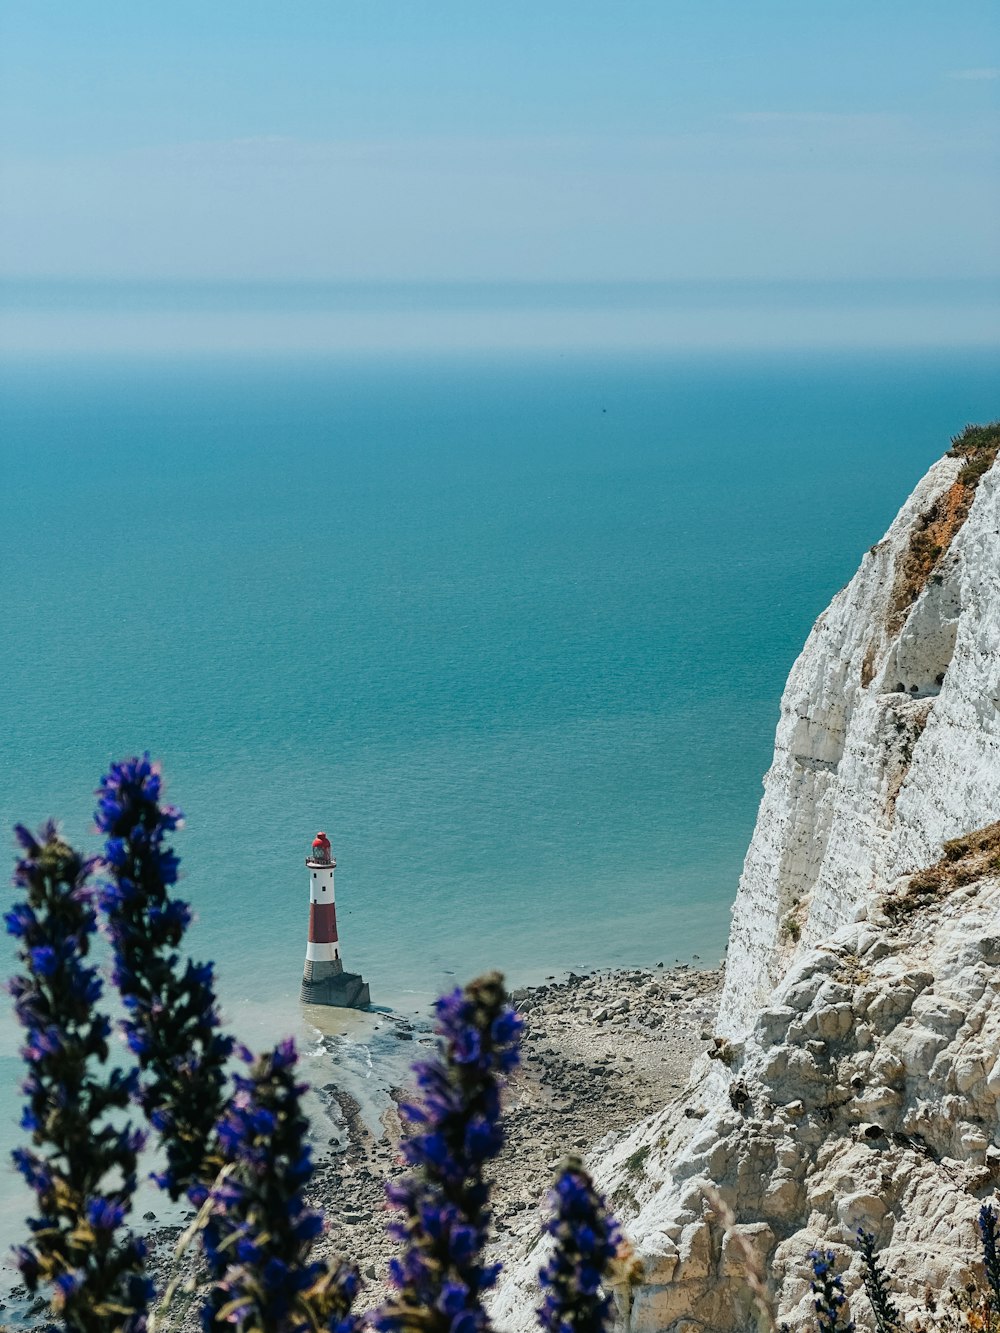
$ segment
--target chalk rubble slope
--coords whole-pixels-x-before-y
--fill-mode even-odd
[[[869,1327],[858,1258],[851,1243],[859,1225],[876,1234],[901,1310],[921,1310],[927,1287],[944,1292],[967,1281],[977,1249],[974,1222],[981,1198],[992,1194],[1000,1180],[1000,1151],[994,1146],[1000,1102],[1000,882],[992,875],[915,908],[905,922],[878,920],[849,925],[796,960],[745,1038],[723,1048],[724,1060],[701,1062],[683,1105],[672,1108],[608,1150],[597,1164],[600,1182],[621,1209],[647,1269],[647,1283],[635,1291],[630,1324],[635,1333],[753,1328],[744,1246],[756,1256],[782,1321],[793,1327],[812,1326],[804,1258],[814,1245],[831,1246],[846,1267],[845,1283],[859,1327]],[[650,1146],[639,1172],[634,1167],[637,1145]]]
[[[924,1290],[962,1277],[975,1246],[971,1220],[1000,1177],[1000,1153],[994,1147],[1000,1113],[1000,1006],[996,1004],[1000,958],[1000,861],[981,854],[959,877],[941,875],[923,895],[914,873],[941,862],[944,843],[1000,819],[1000,493],[996,468],[982,477],[967,516],[923,582],[904,587],[914,543],[957,494],[961,460],[947,457],[932,467],[852,580],[817,622],[787,682],[765,793],[736,899],[715,1056],[698,1061],[685,1096],[600,1150],[592,1164],[648,1267],[648,1281],[633,1294],[632,1333],[725,1332],[753,1327],[746,1276],[748,1251],[768,1274],[779,1315],[795,1324],[809,1314],[802,1258],[818,1241],[843,1251],[850,1290],[860,1279],[849,1241],[859,1223],[877,1234],[905,1311],[922,1303]],[[533,1302],[524,1298],[540,1257],[529,1252],[498,1289],[493,1313],[501,1329],[528,1328]]]

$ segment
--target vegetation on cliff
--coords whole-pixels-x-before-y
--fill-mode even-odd
[[[898,631],[910,606],[914,603],[967,519],[980,481],[993,465],[1000,449],[1000,420],[982,425],[969,425],[951,441],[948,457],[963,459],[963,465],[952,485],[920,516],[911,533],[908,548],[896,572],[889,625],[891,634]]]

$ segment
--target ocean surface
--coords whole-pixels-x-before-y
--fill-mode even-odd
[[[916,481],[966,422],[1000,415],[994,347],[603,350],[593,348],[304,354],[34,353],[6,359],[0,383],[0,826],[59,815],[69,836],[92,848],[92,790],[109,759],[146,749],[162,761],[172,799],[184,808],[182,891],[198,913],[190,948],[216,960],[226,1015],[243,1039],[257,1044],[294,1032],[316,1083],[339,1076],[373,1116],[413,1048],[395,1040],[385,1017],[301,1009],[298,999],[308,911],[307,847],[319,827],[331,834],[337,859],[338,917],[346,966],[365,973],[376,1005],[417,1017],[438,990],[495,965],[517,986],[571,969],[721,959],[728,916],[770,757],[782,683],[813,621],[883,531]],[[18,1035],[7,1014],[0,1017],[0,1150],[17,1142]],[[10,1169],[0,1166],[0,1248],[14,1238],[23,1197]]]

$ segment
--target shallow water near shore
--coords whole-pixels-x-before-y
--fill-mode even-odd
[[[163,760],[171,795],[185,810],[182,890],[199,914],[192,949],[217,960],[225,1013],[244,1041],[258,1045],[294,1031],[314,1084],[339,1079],[371,1118],[413,1053],[385,1014],[318,1016],[298,1004],[309,892],[303,858],[317,827],[330,831],[338,861],[338,913],[347,967],[364,972],[376,1003],[413,1020],[440,989],[496,965],[518,986],[573,969],[719,958],[771,748],[781,686],[811,624],[887,525],[914,483],[966,421],[996,416],[993,353],[387,358],[24,361],[8,365],[0,392],[2,639],[0,824],[61,814],[69,837],[89,843],[91,791],[108,759],[146,747]],[[0,1148],[16,1142],[17,1033],[0,1021]],[[11,1172],[0,1172],[0,1249],[16,1238],[23,1199]]]

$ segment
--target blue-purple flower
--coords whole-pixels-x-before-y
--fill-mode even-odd
[[[358,1285],[357,1270],[349,1264],[311,1259],[312,1244],[324,1229],[322,1214],[306,1205],[304,1191],[314,1171],[306,1136],[308,1125],[300,1104],[306,1086],[296,1081],[297,1055],[290,1039],[256,1060],[246,1051],[240,1053],[251,1067],[248,1074],[235,1076],[236,1090],[216,1130],[225,1165],[207,1196],[207,1220],[203,1230],[203,1248],[215,1283],[202,1317],[206,1329],[236,1328],[237,1333],[283,1333],[324,1328],[336,1333],[355,1333],[359,1323],[349,1313]],[[202,1198],[196,1186],[191,1195],[196,1203]]]
[[[170,897],[169,888],[177,881],[179,861],[166,839],[183,823],[181,811],[161,802],[162,777],[147,755],[113,764],[98,787],[97,827],[105,836],[103,882],[100,901],[114,952],[114,980],[128,1015],[124,1023],[125,1036],[141,1070],[139,1101],[161,1138],[168,1164],[159,1181],[174,1199],[188,1190],[194,1181],[211,1181],[218,1167],[212,1132],[224,1105],[227,1060],[234,1044],[220,1029],[212,964],[181,961],[177,952],[192,914],[186,902]]]
[[[855,1324],[849,1318],[841,1276],[834,1274],[836,1256],[833,1251],[813,1248],[808,1255],[811,1267],[810,1287],[813,1293],[817,1327],[820,1333],[852,1333]]]
[[[495,1283],[500,1266],[484,1264],[482,1254],[491,1217],[485,1167],[503,1146],[500,1100],[501,1081],[518,1064],[521,1021],[507,1003],[501,975],[493,972],[436,1001],[439,1052],[436,1059],[414,1065],[419,1092],[418,1100],[400,1108],[409,1130],[400,1148],[413,1171],[401,1181],[387,1186],[388,1203],[400,1216],[390,1226],[390,1234],[403,1243],[403,1254],[389,1266],[395,1295],[371,1316],[373,1325],[384,1333],[424,1329],[439,1333],[478,1333],[488,1325],[481,1298]]]
[[[604,1200],[597,1192],[580,1159],[571,1155],[562,1165],[549,1199],[550,1211],[544,1229],[554,1238],[554,1249],[539,1274],[544,1300],[537,1312],[540,1324],[549,1333],[605,1333],[611,1319],[613,1301],[607,1286],[612,1267],[622,1243],[622,1235]]]
[[[997,1238],[998,1214],[993,1205],[985,1202],[980,1208],[977,1220],[982,1246],[985,1275],[990,1291],[994,1312],[1000,1315],[1000,1257],[998,1257]]]
[[[34,837],[24,826],[15,829],[23,854],[16,866],[14,882],[27,896],[6,914],[7,931],[18,941],[18,953],[25,972],[14,977],[10,986],[18,1019],[27,1032],[22,1052],[29,1071],[22,1088],[29,1099],[20,1123],[31,1134],[32,1148],[16,1148],[13,1162],[37,1197],[37,1216],[28,1220],[31,1239],[14,1254],[29,1291],[42,1282],[52,1285],[52,1305],[72,1333],[142,1333],[152,1289],[143,1272],[145,1244],[124,1228],[135,1187],[137,1158],[143,1139],[120,1115],[134,1097],[136,1077],[117,1068],[107,1071],[109,1020],[94,1007],[103,992],[96,968],[86,963],[96,923],[88,880],[92,865],[64,842],[51,821]]]

